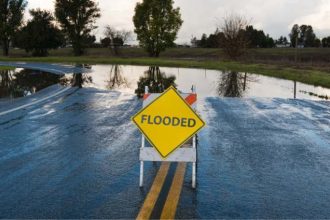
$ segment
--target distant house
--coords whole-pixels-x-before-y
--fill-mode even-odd
[[[287,44],[276,44],[275,47],[278,48],[287,48],[291,47],[291,44],[289,43],[285,43]]]

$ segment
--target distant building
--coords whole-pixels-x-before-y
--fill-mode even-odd
[[[289,43],[285,43],[287,44],[276,44],[275,47],[278,48],[287,48],[291,47],[291,44]]]

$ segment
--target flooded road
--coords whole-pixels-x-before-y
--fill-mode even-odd
[[[93,89],[85,89],[68,92],[43,104],[2,116],[0,122],[0,180],[1,184],[0,195],[0,218],[113,218],[117,217],[130,218],[139,210],[139,204],[144,200],[144,192],[139,190],[138,185],[139,162],[138,164],[139,132],[131,125],[130,118],[140,107],[140,103],[132,96],[114,92],[106,92]],[[147,183],[152,178],[152,174],[157,168],[147,165]],[[125,207],[125,212],[121,211]]]
[[[17,99],[1,99],[0,105],[0,218],[133,218],[137,216],[161,164],[145,163],[145,189],[139,189],[139,152],[141,135],[129,119],[142,107],[142,101],[137,98],[140,85],[150,84],[156,90],[161,90],[164,83],[170,84],[175,82],[180,90],[188,92],[192,84],[196,84],[200,95],[198,109],[208,126],[199,134],[197,190],[191,190],[191,166],[189,164],[176,214],[176,218],[330,218],[330,206],[330,103],[324,100],[320,101],[292,99],[294,84],[289,81],[274,80],[250,74],[248,79],[241,73],[230,77],[218,71],[206,71],[206,75],[184,69],[163,68],[153,71],[146,67],[95,66],[92,73],[72,81],[73,76],[67,76],[68,82],[82,81],[82,88],[56,84]],[[304,90],[315,94],[328,95],[328,90],[298,83],[296,95],[310,99],[322,99],[299,91]],[[220,98],[220,95],[241,97],[243,98]],[[260,83],[269,80],[268,84]],[[160,72],[168,72],[165,76]],[[269,93],[264,92],[269,87]],[[173,173],[172,167],[168,173]]]
[[[198,175],[198,186],[195,192],[189,188],[189,171],[187,172],[185,185],[177,212],[177,218],[188,219],[192,218],[249,219],[318,219],[329,218],[330,210],[330,104],[299,100],[271,99],[248,99],[244,100],[232,99],[206,98],[199,107],[203,117],[207,121],[208,127],[201,132],[198,153],[199,158]]]

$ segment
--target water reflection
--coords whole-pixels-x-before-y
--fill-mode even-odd
[[[251,81],[255,81],[246,73],[232,72],[222,72],[220,78],[218,85],[218,94],[219,96],[228,97],[243,97],[244,93],[247,89],[247,83]]]
[[[135,94],[139,97],[143,97],[145,85],[149,87],[151,92],[162,92],[172,84],[181,91],[189,92],[192,85],[196,85],[198,94],[200,98],[217,96],[236,97],[266,97],[291,98],[321,100],[330,100],[330,90],[325,88],[308,85],[297,82],[252,74],[248,73],[228,72],[222,72],[210,70],[188,69],[183,69],[135,66],[105,65],[81,65],[81,67],[94,69],[90,73],[78,74],[58,75],[37,71],[17,69],[13,71],[4,70],[0,71],[0,98],[15,98],[29,95],[39,91],[53,84],[59,84],[67,86],[87,87],[91,87],[104,90],[117,90],[130,93]],[[171,75],[173,72],[176,76]]]
[[[74,73],[72,77],[71,82],[70,84],[74,87],[77,87],[82,88],[84,84],[88,84],[93,82],[93,80],[91,76],[87,74],[78,73]],[[88,69],[92,69],[92,65],[88,64],[76,64],[76,67]],[[67,75],[66,78],[68,77]]]
[[[0,71],[1,80],[0,83],[0,98],[6,98],[4,97],[14,98],[26,96],[37,92],[52,85],[59,83],[62,76],[43,72],[29,70],[25,70],[25,69],[18,72],[11,70],[4,70]]]
[[[59,83],[62,85],[66,86],[70,86],[82,88],[83,86],[83,85],[92,83],[93,81],[93,77],[87,74],[75,73],[77,74],[70,74],[64,75],[61,79]]]
[[[138,87],[135,91],[136,95],[140,98],[142,98],[144,94],[145,90],[145,86],[149,86],[149,92],[152,93],[161,93],[171,86],[177,87],[176,83],[175,85],[176,77],[173,75],[168,76],[165,74],[166,73],[161,71],[159,67],[152,66],[146,71],[145,71],[143,76],[139,79],[138,83]]]
[[[87,74],[75,74],[59,75],[40,71],[24,69],[19,71],[11,70],[0,70],[0,98],[8,98],[12,99],[15,98],[28,96],[48,87],[56,84],[60,84],[66,86],[70,86],[82,88],[85,83],[92,83],[92,77]]]
[[[111,68],[109,78],[109,80],[105,82],[107,82],[107,89],[112,90],[112,89],[116,89],[124,87],[124,88],[128,88],[129,86],[127,79],[123,76],[122,71],[122,70],[121,66],[117,65],[113,65]]]
[[[12,84],[12,71],[4,70],[0,70],[0,98],[6,97],[10,97],[14,95],[14,91],[12,89],[13,85]]]

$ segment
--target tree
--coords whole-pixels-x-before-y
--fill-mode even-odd
[[[264,32],[265,31],[254,29],[255,28],[251,25],[250,25],[246,27],[244,32],[245,32],[246,39],[248,42],[249,47],[256,48],[271,48],[275,46],[275,43],[273,39],[267,34],[266,36]]]
[[[207,35],[205,34],[203,34],[199,43],[199,47],[206,48],[207,46]]]
[[[244,54],[248,45],[248,42],[245,35],[244,30],[248,25],[248,21],[243,17],[239,15],[231,15],[224,18],[223,23],[219,28],[223,33],[224,37],[223,38],[223,47],[225,52],[230,58],[235,59]]]
[[[166,48],[173,46],[179,30],[183,22],[181,18],[180,8],[173,8],[173,0],[143,0],[142,3],[137,3],[135,10],[135,14],[133,20],[135,27],[135,32],[139,41],[141,47],[142,47],[148,52],[150,56],[154,57],[158,57],[161,52],[166,50]]]
[[[305,47],[313,47],[318,46],[316,45],[320,43],[317,41],[316,40],[316,36],[314,32],[313,27],[310,25],[304,25],[298,26],[300,25],[296,24],[292,27],[291,33],[289,34],[292,46],[294,47],[298,46],[295,44],[301,45]]]
[[[102,39],[101,38],[100,42],[102,46],[102,47],[107,48],[111,46],[111,39],[108,37],[106,37]]]
[[[276,44],[283,45],[287,45],[289,43],[286,37],[282,36],[281,35],[279,39],[275,41]]]
[[[76,56],[80,56],[84,53],[84,49],[87,47],[91,40],[91,31],[98,27],[95,26],[96,19],[100,17],[100,10],[97,4],[92,0],[55,0],[55,13],[56,17],[62,28],[67,35],[71,42]]]
[[[319,38],[315,38],[314,43],[313,41],[313,46],[318,48],[322,46],[322,43],[320,39]]]
[[[207,38],[207,34],[203,34],[200,40],[199,40],[195,37],[192,38],[191,43],[194,47],[207,48],[216,48],[223,47],[222,44],[224,36],[222,32],[221,32],[217,29],[214,34],[210,34]]]
[[[124,30],[118,30],[108,25],[105,29],[105,33],[104,33],[106,37],[105,39],[110,39],[110,43],[109,47],[111,48],[115,55],[118,55],[119,53],[119,48],[123,46],[126,41],[130,38],[132,34],[130,31]]]
[[[296,43],[297,44],[298,43],[299,45],[299,38],[300,32],[300,28],[298,24],[296,24],[292,27],[291,32],[289,35],[292,47],[297,47]]]
[[[223,47],[222,42],[223,42],[224,34],[217,29],[214,34],[210,34],[207,40],[207,48],[216,48]]]
[[[314,44],[316,39],[316,35],[314,34],[313,27],[310,25],[301,25],[300,28],[301,38],[302,44],[303,42],[304,47],[312,47],[316,46]]]
[[[328,37],[326,37],[322,39],[322,47],[330,47],[330,36]]]
[[[54,23],[54,16],[49,12],[38,9],[36,10],[30,10],[30,12],[32,19],[28,21],[26,25],[20,30],[15,38],[15,43],[18,47],[23,48],[28,52],[32,51],[33,56],[44,56],[48,55],[48,49],[56,49],[65,43],[64,37],[60,30]]]
[[[194,36],[192,36],[191,43],[192,47],[198,47],[199,40],[196,40],[198,39]]]
[[[0,0],[0,33],[1,41],[3,49],[3,55],[8,57],[9,53],[9,47],[12,39],[13,39],[16,32],[19,28],[21,26],[24,14],[24,11],[27,4],[25,0]]]

